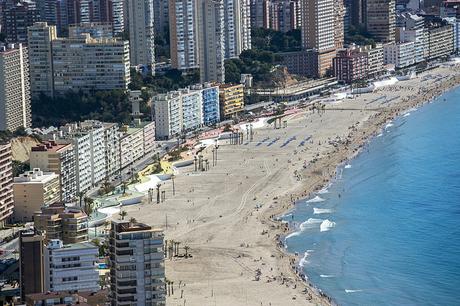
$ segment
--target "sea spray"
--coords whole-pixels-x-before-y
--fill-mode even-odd
[[[320,231],[323,232],[328,231],[335,227],[336,225],[336,223],[331,221],[327,219],[323,221],[320,226]]]
[[[314,207],[313,210],[313,214],[329,214],[333,212],[333,210],[332,209],[328,209],[318,208]]]
[[[306,201],[306,203],[313,203],[322,202],[326,200],[324,199],[319,196],[315,196],[315,197],[311,199]]]

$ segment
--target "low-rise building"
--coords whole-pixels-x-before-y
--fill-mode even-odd
[[[244,86],[241,84],[234,85],[228,84],[224,84],[219,87],[220,103],[220,113],[222,118],[228,118],[235,115],[240,112],[244,110]]]
[[[91,243],[85,242],[64,245],[62,241],[58,239],[53,239],[48,241],[45,254],[45,285],[46,291],[63,292],[61,291],[84,292],[88,291],[93,292],[99,290],[99,274],[96,268],[96,264],[98,257],[98,247]]]
[[[48,292],[28,294],[25,297],[25,306],[52,306],[73,305],[77,305],[86,306],[84,299],[77,294],[66,291],[67,292],[54,292],[48,291]]]
[[[112,220],[109,240],[110,274],[111,289],[110,294],[111,305],[125,305],[125,302],[136,301],[138,305],[165,305],[165,281],[164,258],[164,238],[163,231],[146,225],[127,221]]]
[[[32,221],[35,212],[39,211],[42,206],[47,206],[60,201],[60,192],[59,175],[52,172],[44,172],[38,168],[34,168],[32,171],[28,171],[14,178],[13,188],[14,200],[14,219],[18,222],[23,222],[23,223]]]
[[[353,83],[354,81],[361,80],[367,78],[368,70],[368,58],[366,53],[358,51],[360,49],[341,49],[337,51],[337,56],[333,60],[334,76],[340,81],[347,83]]]
[[[63,202],[71,202],[77,197],[76,167],[75,152],[72,144],[68,143],[64,144],[59,144],[54,141],[49,141],[47,142],[43,142],[31,148],[30,156],[30,164],[31,168],[39,168],[43,171],[53,172],[59,175],[61,200]]]
[[[154,97],[156,132],[156,138],[161,139],[167,139],[178,135],[182,133],[192,131],[202,127],[204,125],[211,125],[220,121],[220,111],[219,104],[220,102],[219,87],[208,83],[201,85],[195,85],[189,88],[181,89],[177,91],[172,91],[165,94],[161,94]]]
[[[395,68],[404,68],[415,64],[415,42],[399,42],[397,43],[390,43],[384,45],[384,60],[385,64],[391,64],[395,65]]]
[[[88,240],[88,216],[80,208],[74,207],[65,207],[62,205],[51,205],[47,207],[42,207],[41,211],[36,213],[34,216],[34,225],[36,229],[45,232],[47,240],[54,239],[58,239],[62,240],[64,244],[69,244],[83,242]]]

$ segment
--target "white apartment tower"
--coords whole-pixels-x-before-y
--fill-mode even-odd
[[[99,274],[96,268],[96,264],[99,254],[97,246],[88,242],[82,242],[73,244],[69,244],[64,246],[62,241],[58,239],[51,239],[46,247],[45,258],[45,287],[47,291],[56,292],[68,291],[79,292],[95,292],[99,290]]]
[[[223,83],[225,79],[225,70],[224,66],[225,50],[225,42],[224,5],[223,1],[219,0],[197,0],[198,8],[197,12],[198,20],[198,43],[200,70],[200,79],[201,83],[210,82],[219,82]]]
[[[129,0],[127,3],[129,15],[128,19],[129,21],[130,49],[130,58],[131,66],[141,66],[150,69],[153,75],[154,71],[155,60],[154,45],[154,9],[153,0]]]
[[[20,44],[11,44],[9,45],[0,45],[0,130],[7,130],[14,131],[20,127],[28,128],[31,124],[30,90],[29,81],[29,67],[27,49]]]
[[[196,0],[170,0],[169,6],[170,42],[171,63],[173,68],[183,70],[199,67],[198,52],[197,29]]]
[[[28,28],[28,35],[29,57],[30,69],[31,91],[32,96],[38,96],[41,92],[52,97],[54,93],[53,71],[52,66],[52,41],[57,38],[56,30],[56,26],[52,25],[48,26],[47,22],[39,22]]]
[[[111,283],[109,299],[112,306],[124,305],[149,306],[156,306],[165,305],[165,279],[164,260],[163,231],[158,229],[154,229],[147,225],[125,221],[118,221],[112,220],[109,241],[110,273],[110,279]]]
[[[248,0],[224,0],[224,24],[225,58],[237,58],[243,50],[251,49],[251,35],[250,4]]]
[[[312,53],[314,58],[313,62],[315,63],[314,67],[315,73],[319,77],[323,76],[332,65],[332,60],[335,55],[336,42],[335,35],[336,31],[335,27],[337,22],[336,11],[336,0],[303,0],[301,4],[302,14],[302,25],[301,29],[302,35],[302,47]]]

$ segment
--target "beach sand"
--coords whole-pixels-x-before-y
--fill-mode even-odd
[[[284,213],[292,208],[292,199],[301,199],[319,189],[335,176],[336,167],[359,152],[360,148],[390,120],[405,110],[415,107],[460,82],[460,71],[455,68],[437,68],[416,78],[335,104],[327,104],[325,112],[306,110],[287,116],[287,128],[274,129],[272,125],[254,130],[254,138],[251,143],[244,139],[243,145],[231,145],[220,141],[217,164],[205,172],[194,173],[193,166],[179,169],[175,179],[176,195],[172,196],[172,182],[166,182],[160,189],[166,191],[166,202],[159,204],[148,203],[146,198],[142,204],[125,207],[128,217],[158,227],[165,228],[165,239],[180,242],[180,253],[185,254],[184,246],[188,246],[192,258],[173,258],[165,261],[167,279],[174,282],[174,294],[167,297],[167,305],[329,305],[328,298],[320,295],[293,271],[299,258],[285,253],[277,238],[289,233],[284,224],[275,221],[273,217]],[[209,147],[204,153],[212,166],[212,153]],[[434,76],[422,81],[424,75]],[[335,145],[328,143],[339,138]],[[299,144],[310,136],[303,146]]]

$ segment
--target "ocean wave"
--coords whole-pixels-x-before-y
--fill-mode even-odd
[[[327,275],[321,274],[320,277],[323,278],[332,278],[336,276],[334,275]]]
[[[289,234],[285,237],[285,241],[286,240],[292,237],[295,237],[301,234],[301,231],[295,231],[297,232],[293,232]]]
[[[322,202],[326,200],[324,199],[319,196],[315,196],[315,197],[311,199],[306,201],[306,203],[311,203]]]
[[[380,133],[376,136],[379,137],[383,136],[383,133]]]
[[[389,128],[393,126],[394,126],[394,124],[390,122],[391,123],[386,124],[385,127],[385,128]]]
[[[327,219],[323,221],[320,226],[320,230],[321,232],[328,231],[336,226],[336,223]]]
[[[407,117],[411,115],[411,113],[409,112],[405,114],[404,113],[403,117]]]
[[[299,261],[299,266],[304,267],[309,263],[308,258],[313,251],[314,250],[307,250],[304,254],[303,258]]]
[[[344,167],[345,169],[349,169],[352,168],[352,165],[348,164],[347,163]]]
[[[310,228],[316,227],[316,225],[321,223],[325,220],[320,219],[310,218],[304,222],[300,224],[300,230],[303,231]]]
[[[333,210],[331,209],[314,208],[313,208],[314,214],[328,214],[333,212]]]
[[[328,187],[325,187],[323,188],[316,193],[320,194],[325,194],[329,192]]]
[[[364,290],[358,289],[353,290],[351,289],[345,289],[346,294],[347,293],[352,293],[361,292]]]

